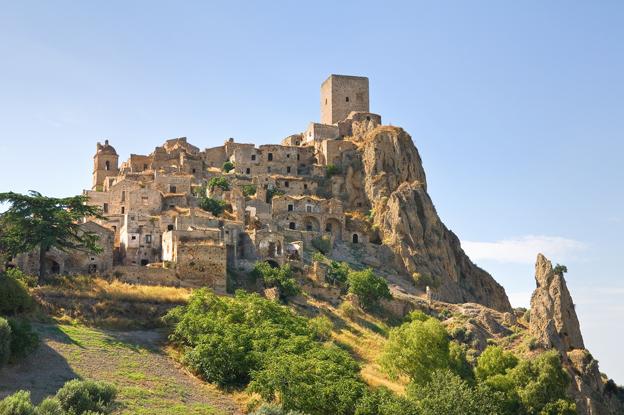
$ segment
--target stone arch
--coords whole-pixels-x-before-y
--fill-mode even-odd
[[[342,224],[338,219],[334,218],[328,218],[325,223],[325,229],[324,227],[325,232],[331,233],[337,241],[342,239]]]
[[[358,234],[357,233],[353,233],[352,236],[352,243],[356,244],[359,243],[359,239],[360,239]]]
[[[308,216],[303,219],[304,226],[305,231],[320,232],[320,225],[319,221],[316,217],[312,216]]]
[[[110,161],[106,160],[105,163],[105,170],[108,171],[110,170]]]

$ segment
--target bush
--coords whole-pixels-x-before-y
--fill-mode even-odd
[[[353,304],[352,302],[347,300],[342,302],[339,307],[340,311],[349,319],[351,320],[355,319],[358,313],[357,309]]]
[[[308,320],[308,325],[315,338],[320,341],[326,341],[330,339],[333,328],[334,327],[332,321],[327,317],[323,315]]]
[[[331,261],[330,266],[326,274],[326,281],[331,284],[336,285],[344,285],[347,283],[347,279],[348,275],[351,270],[348,264],[344,262]]]
[[[247,184],[242,186],[242,192],[245,197],[249,197],[253,195],[255,195],[257,190],[255,185]]]
[[[471,415],[500,414],[504,413],[500,395],[484,387],[472,387],[458,376],[447,369],[438,369],[432,373],[430,381],[424,384],[409,383],[407,390],[407,396],[417,402],[421,415]]]
[[[69,413],[78,415],[83,414],[87,411],[102,412],[108,412],[116,396],[116,388],[111,384],[106,382],[86,380],[86,381],[75,379],[68,382],[57,392],[56,397],[60,403],[63,410]]]
[[[321,252],[317,251],[315,252],[314,252],[312,256],[312,260],[317,262],[324,263],[327,259]]]
[[[271,203],[273,197],[278,196],[284,195],[286,193],[285,192],[275,187],[274,187],[267,189],[266,199],[266,203]]]
[[[29,322],[25,320],[9,319],[9,323],[11,330],[11,344],[10,342],[11,356],[12,360],[25,357],[36,349],[39,343],[39,336],[33,331]]]
[[[218,296],[206,289],[200,289],[193,293],[188,305],[171,310],[164,320],[175,325],[173,332],[170,337],[171,341],[183,351],[183,361],[191,367],[195,373],[204,379],[222,386],[238,386],[246,384],[250,379],[252,371],[259,369],[270,354],[274,353],[292,337],[300,338],[304,342],[312,342],[313,334],[308,326],[306,319],[297,316],[289,309],[259,296],[238,291],[233,298]]]
[[[419,415],[420,413],[415,402],[402,397],[397,396],[384,386],[375,390],[367,391],[358,403],[355,409],[355,415]]]
[[[23,282],[26,286],[30,287],[34,287],[38,284],[38,279],[36,276],[28,275],[24,273],[18,268],[10,268],[5,271],[7,276],[19,281]]]
[[[208,182],[208,187],[212,190],[216,187],[220,187],[223,191],[227,191],[231,189],[229,183],[226,178],[222,177],[218,176],[220,177],[212,177]]]
[[[406,375],[417,385],[425,384],[430,381],[432,373],[439,369],[447,369],[450,365],[449,338],[444,326],[436,319],[428,318],[424,320],[414,320],[392,329],[380,359],[380,363],[383,369],[392,376]]]
[[[274,268],[266,262],[257,262],[252,272],[252,276],[257,279],[262,279],[266,287],[277,287],[280,291],[280,296],[284,299],[297,295],[300,291],[299,285],[293,275],[292,269],[289,264]]]
[[[363,309],[371,309],[377,306],[381,299],[391,299],[392,297],[389,290],[388,285],[385,279],[374,274],[371,268],[361,271],[349,271],[347,278],[349,286],[349,292],[357,296]]]
[[[490,377],[498,374],[502,375],[506,374],[507,370],[514,368],[518,363],[518,359],[513,353],[504,351],[500,346],[488,346],[483,353],[478,357],[475,369],[475,376],[481,381],[483,381]]]
[[[210,212],[214,215],[217,216],[221,215],[224,211],[227,205],[225,201],[215,199],[207,197],[201,197],[199,203],[199,207],[204,210]]]
[[[286,411],[280,406],[272,404],[263,404],[255,411],[249,415],[305,415],[304,413],[297,411]]]
[[[0,415],[35,415],[35,409],[31,402],[30,397],[30,392],[21,390],[3,399],[0,403]]]
[[[319,236],[314,238],[311,242],[313,247],[323,254],[326,255],[330,253],[332,248],[331,240],[329,237],[325,236]]]
[[[359,376],[359,366],[347,352],[333,347],[313,347],[302,353],[281,353],[271,359],[264,368],[254,374],[254,378],[248,388],[250,392],[258,393],[264,400],[269,401],[279,400],[285,410],[299,410],[311,415],[338,414],[352,414],[353,409],[365,390],[365,385]]]
[[[48,397],[41,402],[37,407],[36,412],[37,415],[65,415],[67,414],[64,410],[59,400],[55,397]],[[82,414],[85,415],[85,413]]]
[[[341,167],[333,164],[328,164],[326,167],[326,177],[331,177],[334,175],[340,174],[342,171]]]
[[[224,162],[223,167],[222,165],[222,170],[227,173],[234,169],[234,163],[228,160],[229,161]]]
[[[563,274],[568,272],[568,270],[566,266],[565,265],[557,264],[553,269],[553,273],[556,275],[563,275]]]
[[[8,321],[0,316],[0,368],[8,362],[11,355],[11,328]]]
[[[28,291],[28,289],[25,283],[12,277],[5,273],[0,273],[0,314],[13,314],[30,310],[33,305],[33,301]]]

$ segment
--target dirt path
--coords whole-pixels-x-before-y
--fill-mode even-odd
[[[233,400],[209,385],[203,383],[189,374],[163,351],[165,337],[163,333],[155,330],[142,331],[107,331],[80,326],[52,325],[35,325],[43,342],[37,351],[19,364],[0,370],[0,398],[21,389],[31,390],[33,401],[38,402],[44,397],[52,394],[68,380],[75,378],[86,378],[113,382],[118,388],[118,405],[114,414],[174,415],[179,414],[241,414]]]

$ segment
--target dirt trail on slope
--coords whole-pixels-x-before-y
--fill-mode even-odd
[[[241,414],[235,402],[229,397],[210,385],[205,384],[191,375],[165,353],[164,349],[166,337],[162,331],[154,330],[121,331],[103,330],[77,326],[37,324],[35,328],[41,337],[41,345],[35,353],[19,363],[0,370],[0,398],[22,389],[31,390],[33,400],[37,403],[46,396],[54,394],[67,380],[78,378],[104,380],[114,383],[118,389],[118,403],[114,414],[170,415],[175,414]]]

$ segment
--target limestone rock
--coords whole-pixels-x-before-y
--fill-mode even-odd
[[[562,273],[555,273],[551,262],[540,253],[537,258],[535,276],[537,287],[531,299],[530,333],[546,348],[552,347],[564,352],[574,349],[583,349],[584,345],[579,322],[576,314],[574,305]]]
[[[384,126],[376,128],[359,141],[362,166],[363,194],[361,198],[368,201],[374,212],[374,223],[384,244],[393,251],[395,258],[395,268],[404,275],[418,273],[430,275],[438,281],[440,286],[436,289],[435,296],[437,300],[456,303],[467,302],[476,302],[501,311],[511,311],[511,306],[503,288],[486,272],[473,264],[461,248],[458,238],[442,223],[428,194],[425,174],[420,156],[409,135],[401,128]],[[352,197],[358,199],[358,192],[362,191],[359,183],[347,191]]]

